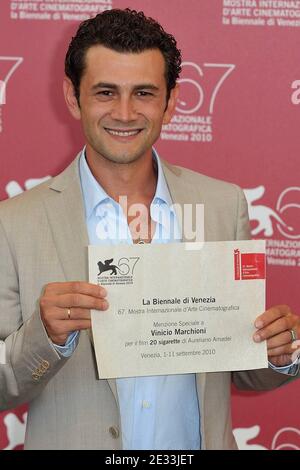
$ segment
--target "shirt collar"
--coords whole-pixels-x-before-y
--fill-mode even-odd
[[[153,199],[153,203],[163,203],[168,204],[166,205],[170,207],[173,204],[168,187],[164,174],[160,158],[156,150],[153,147],[153,158],[156,162],[157,166],[157,170],[158,174],[157,183],[155,194]]]
[[[97,181],[93,175],[90,169],[86,160],[85,151],[85,147],[82,151],[79,162],[79,171],[81,183],[82,190],[84,199],[85,209],[87,220],[91,216],[93,212],[97,205],[103,202],[112,201],[112,200],[105,191],[102,187]]]
[[[84,199],[85,209],[87,219],[90,217],[97,206],[102,203],[112,202],[113,204],[117,203],[111,198],[97,181],[91,171],[86,160],[85,147],[83,148],[79,161],[79,171],[82,190]],[[162,165],[157,151],[153,148],[152,154],[157,166],[157,174],[158,174],[155,194],[152,203],[160,206],[166,204],[171,210],[172,201],[166,181],[163,171]]]

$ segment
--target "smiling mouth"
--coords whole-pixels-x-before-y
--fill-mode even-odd
[[[127,130],[121,130],[105,128],[106,132],[108,132],[110,135],[120,137],[132,137],[138,135],[142,130],[143,129]]]

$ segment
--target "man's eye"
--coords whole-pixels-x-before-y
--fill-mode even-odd
[[[100,96],[112,96],[112,91],[108,90],[101,90],[103,91],[98,91],[96,94]]]
[[[152,93],[144,91],[138,91],[137,95],[138,93],[138,96],[146,97],[144,96],[152,96]]]

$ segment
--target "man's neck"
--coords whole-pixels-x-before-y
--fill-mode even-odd
[[[157,169],[152,157],[152,151],[149,152],[134,162],[127,164],[120,164],[109,161],[106,159],[91,154],[87,147],[86,156],[87,162],[92,173],[95,178],[109,196],[117,202],[119,202],[121,196],[126,196],[128,204],[142,203],[149,207],[155,193],[157,181]]]

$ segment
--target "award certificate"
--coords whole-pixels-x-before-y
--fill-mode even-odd
[[[112,378],[206,372],[244,370],[264,368],[268,367],[266,342],[256,343],[251,339],[255,330],[254,321],[265,309],[265,241],[244,241],[129,245],[89,246],[89,281],[107,288],[108,311],[92,311],[92,330],[98,368],[100,378]]]

